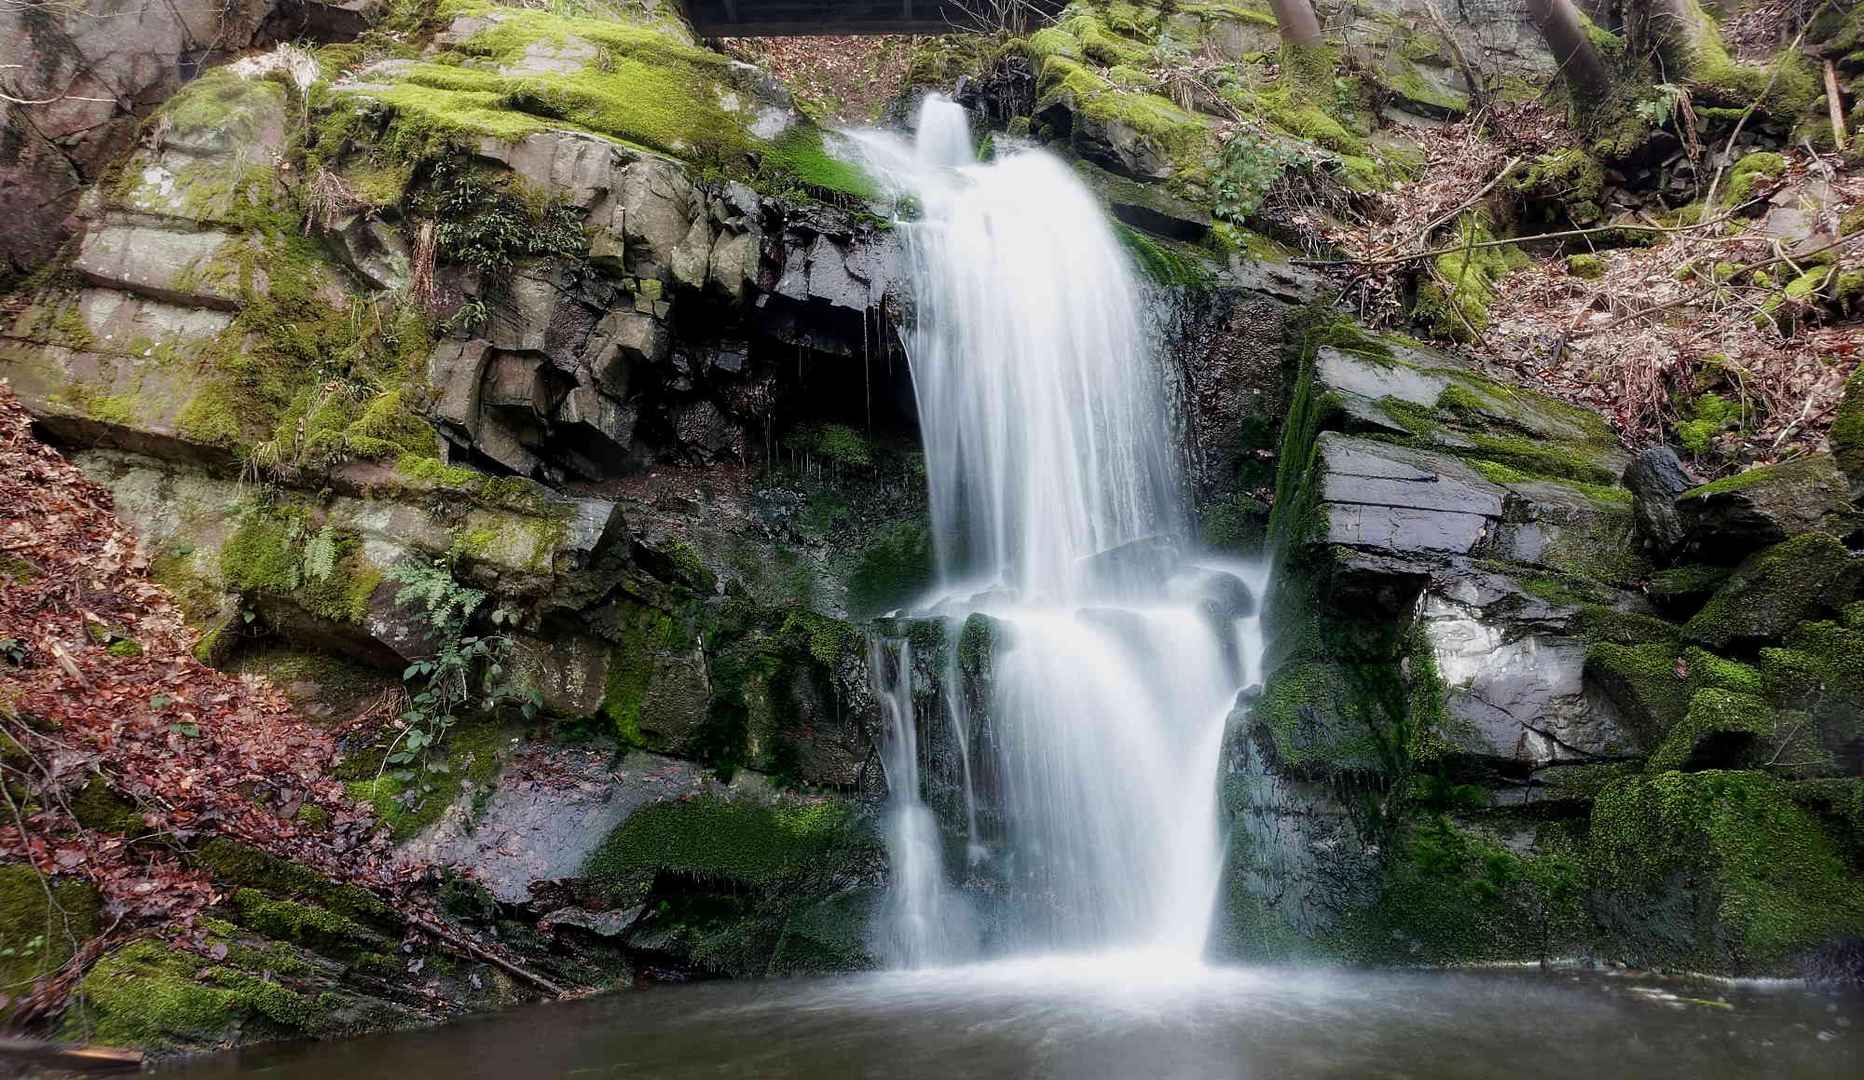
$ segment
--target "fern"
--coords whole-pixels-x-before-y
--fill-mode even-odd
[[[326,524],[308,541],[304,549],[302,576],[307,581],[322,581],[328,579],[334,571],[339,554],[338,534],[334,526]]]
[[[516,624],[516,615],[501,606],[489,615],[494,634],[468,634],[474,619],[487,600],[486,592],[459,583],[446,561],[405,563],[388,571],[388,577],[400,584],[395,603],[416,609],[437,647],[433,656],[410,663],[402,675],[410,693],[409,707],[401,716],[406,729],[383,761],[383,767],[426,761],[429,750],[440,744],[448,730],[466,713],[493,713],[515,702],[528,720],[535,717],[543,701],[536,689],[520,690],[510,675],[512,640],[498,629]]]

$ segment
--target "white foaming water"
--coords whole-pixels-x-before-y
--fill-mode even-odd
[[[910,642],[886,643],[875,639],[869,647],[870,670],[875,673],[879,700],[888,721],[882,756],[890,790],[886,836],[892,871],[883,930],[882,950],[897,967],[916,968],[962,955],[969,932],[967,911],[944,882],[937,822],[919,797],[916,720],[913,699],[913,657]]]
[[[1261,637],[1255,619],[1234,618],[1235,568],[1187,565],[1180,552],[1187,514],[1160,368],[1140,318],[1142,292],[1100,205],[1063,162],[1039,150],[1017,150],[986,164],[975,161],[963,109],[936,95],[922,105],[914,140],[872,131],[853,135],[870,172],[919,205],[919,219],[900,223],[915,304],[905,338],[918,401],[941,583],[935,609],[951,617],[984,607],[999,624],[977,785],[990,792],[999,821],[979,836],[968,761],[964,776],[971,862],[989,862],[1010,893],[987,934],[989,956],[1096,953],[1117,969],[1123,956],[1195,966],[1203,952],[1221,863],[1215,775],[1225,717],[1241,684],[1258,673]],[[910,669],[904,641],[874,659],[892,726],[887,760],[893,881],[886,940],[897,967],[967,961],[971,929],[937,924],[965,907],[934,894],[951,891],[932,816],[920,800],[910,675],[879,676]],[[954,703],[949,719],[962,752],[968,719]]]

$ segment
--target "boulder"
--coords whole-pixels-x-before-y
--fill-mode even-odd
[[[1658,558],[1665,558],[1680,546],[1684,538],[1684,530],[1675,504],[1678,497],[1693,484],[1677,455],[1667,447],[1652,447],[1637,454],[1623,474],[1622,481],[1632,494],[1635,518],[1639,537],[1645,548]]]
[[[1830,442],[1835,461],[1849,479],[1851,496],[1854,503],[1864,507],[1864,365],[1860,365],[1849,378],[1830,432]]]
[[[1816,532],[1803,534],[1758,553],[1747,559],[1684,628],[1684,637],[1715,649],[1755,647],[1779,638],[1820,613],[1836,613],[1855,600],[1858,580],[1864,573],[1864,564],[1831,535]]]
[[[1677,514],[1684,530],[1684,548],[1702,561],[1733,564],[1760,549],[1805,532],[1822,531],[1838,537],[1848,537],[1860,527],[1860,511],[1851,501],[1849,482],[1830,455],[1816,454],[1796,460],[1752,469],[1685,491],[1677,500]]]

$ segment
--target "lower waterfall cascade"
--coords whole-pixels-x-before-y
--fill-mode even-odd
[[[1016,956],[1144,951],[1195,964],[1204,950],[1220,866],[1216,765],[1226,716],[1240,688],[1260,677],[1259,568],[1200,557],[1186,537],[1188,514],[1161,366],[1141,313],[1146,297],[1101,206],[1065,163],[1045,151],[999,145],[993,161],[977,160],[963,108],[935,94],[921,104],[914,139],[883,132],[852,133],[863,163],[917,214],[899,223],[915,311],[903,332],[920,412],[939,582],[914,608],[957,625],[974,611],[994,619],[986,736],[970,746],[974,722],[960,693],[944,694],[946,716],[914,716],[913,653],[906,640],[877,642],[872,666],[887,716],[888,848],[893,873],[879,951],[896,968]],[[938,843],[932,815],[920,797],[919,738],[929,724],[949,724],[964,759],[964,845]],[[988,914],[973,910],[948,882],[959,869],[1000,883]],[[995,814],[979,815],[973,773],[992,790]]]

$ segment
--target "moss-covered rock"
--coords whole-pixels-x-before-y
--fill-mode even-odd
[[[316,1003],[274,982],[206,962],[202,957],[147,939],[124,946],[104,956],[79,983],[61,1029],[62,1036],[83,1041],[156,1050],[211,1047],[239,1038],[251,1041],[320,1031],[322,1014]]]
[[[6,997],[17,1001],[31,992],[35,981],[55,974],[100,930],[101,898],[93,887],[77,880],[44,877],[24,864],[0,864],[0,984]],[[11,1010],[0,1006],[0,1020]]]
[[[1703,562],[1736,563],[1758,549],[1806,532],[1821,531],[1843,538],[1859,527],[1859,510],[1851,503],[1848,483],[1830,455],[1815,454],[1789,462],[1753,468],[1685,491],[1677,500],[1678,515],[1685,531],[1685,546]]]
[[[871,905],[878,841],[867,822],[845,804],[831,801],[766,803],[708,795],[647,806],[631,815],[590,857],[583,871],[590,885],[615,904],[645,904],[646,916],[628,931],[627,947],[705,971],[735,975],[837,971],[871,967],[866,926]]]
[[[1706,687],[1693,695],[1682,721],[1671,730],[1647,762],[1652,771],[1691,770],[1737,767],[1750,763],[1745,759],[1758,741],[1773,734],[1777,714],[1766,700],[1756,695]]]
[[[1864,931],[1864,898],[1833,842],[1815,817],[1793,803],[1785,783],[1756,772],[1667,773],[1623,782],[1600,794],[1590,823],[1591,909],[1632,963],[1748,975],[1790,973],[1797,958],[1833,938]]]
[[[1864,364],[1852,373],[1846,384],[1845,392],[1833,421],[1829,437],[1835,461],[1849,479],[1853,501],[1864,504]]]
[[[1806,533],[1756,554],[1740,566],[1684,628],[1685,637],[1715,649],[1754,645],[1784,636],[1797,625],[1822,613],[1835,613],[1854,600],[1861,569],[1849,551],[1830,534]]]

